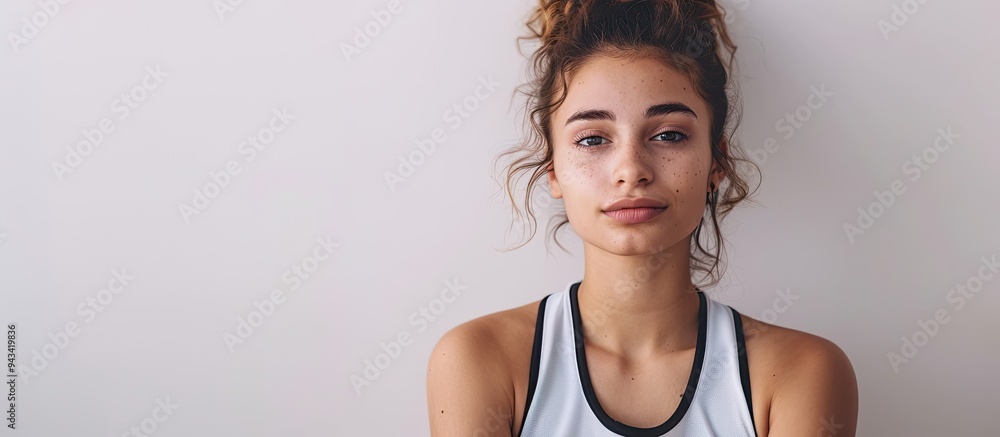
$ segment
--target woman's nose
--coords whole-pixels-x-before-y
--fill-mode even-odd
[[[614,176],[616,184],[622,184],[633,185],[651,182],[653,177],[653,171],[649,161],[650,158],[648,153],[647,146],[641,138],[633,136],[618,143],[618,149],[615,154],[616,158],[614,161]]]

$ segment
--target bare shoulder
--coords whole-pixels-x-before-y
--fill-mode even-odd
[[[462,323],[447,331],[438,341],[434,350],[445,353],[450,349],[456,349],[455,352],[462,352],[481,354],[481,358],[497,358],[492,363],[496,366],[510,364],[516,365],[520,363],[508,363],[508,358],[522,353],[526,350],[530,353],[540,300],[523,305],[487,314]]]
[[[446,332],[434,346],[427,367],[427,396],[432,436],[474,435],[510,436],[518,409],[514,401],[520,393],[515,387],[522,376],[522,370],[530,360],[534,326],[538,305],[538,301],[481,316],[458,325]]]
[[[766,399],[767,411],[763,413],[769,425],[767,435],[773,437],[797,435],[839,436],[855,436],[858,404],[858,392],[856,376],[849,357],[837,344],[818,335],[761,321],[741,314],[752,386],[761,388],[760,396]],[[754,392],[754,398],[758,399],[758,393]]]

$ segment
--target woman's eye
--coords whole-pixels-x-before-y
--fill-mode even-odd
[[[658,134],[655,138],[660,138],[666,141],[673,142],[677,142],[682,141],[687,138],[685,134],[675,131],[669,131]],[[663,138],[665,136],[668,138]]]
[[[583,138],[576,142],[578,145],[585,146],[597,146],[602,144],[604,143],[587,143],[588,141],[593,140],[604,140],[604,138],[599,136],[590,136]],[[585,144],[580,144],[580,143],[584,143]]]
[[[684,134],[677,131],[667,131],[656,135],[652,139],[674,143],[681,142],[689,138]],[[585,148],[598,146],[606,144],[607,140],[600,136],[595,136],[593,135],[581,138],[575,142],[576,146]]]

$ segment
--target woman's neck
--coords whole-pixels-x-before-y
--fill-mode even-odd
[[[686,240],[670,248],[648,255],[620,256],[585,243],[585,273],[578,291],[578,301],[584,335],[586,342],[623,358],[641,360],[652,355],[693,348],[697,339],[699,300],[691,283],[689,246]]]

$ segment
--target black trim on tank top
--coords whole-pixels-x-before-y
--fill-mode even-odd
[[[536,388],[539,372],[542,341],[543,326],[546,302],[550,295],[547,295],[540,301],[535,324],[535,328],[530,367],[529,378],[526,399],[522,421],[518,433],[518,437],[522,434],[533,396]]]
[[[734,308],[730,307],[733,315],[737,345],[737,353],[739,360],[739,372],[743,390],[754,431],[754,435],[757,436],[756,428],[752,404],[752,400],[748,364],[742,321],[740,314]]]
[[[599,420],[608,430],[624,436],[645,437],[658,437],[673,429],[680,421],[686,413],[692,401],[701,373],[706,349],[708,317],[707,316],[708,306],[705,295],[701,290],[697,290],[699,301],[698,326],[698,334],[694,359],[687,385],[680,402],[673,414],[663,423],[651,428],[643,428],[631,426],[617,421],[609,416],[600,404],[594,391],[587,365],[581,319],[577,294],[581,281],[573,284],[569,291],[577,362],[579,371],[580,381],[587,401],[591,409]]]

